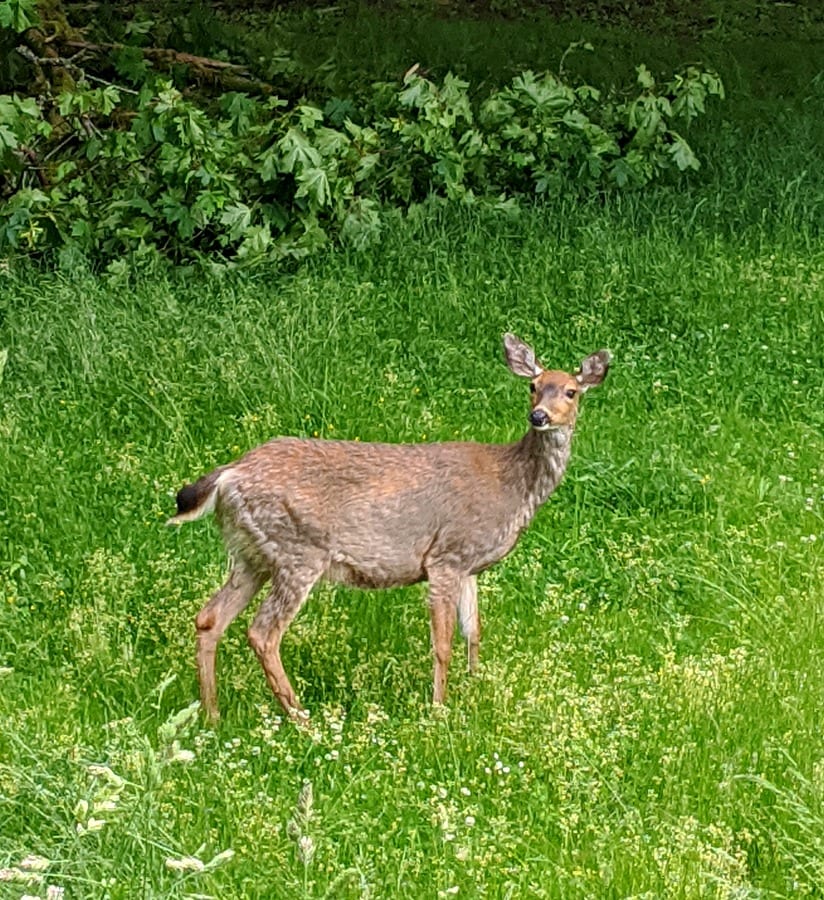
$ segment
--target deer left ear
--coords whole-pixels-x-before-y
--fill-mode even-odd
[[[575,377],[579,384],[582,391],[585,391],[600,384],[606,376],[608,371],[611,360],[611,354],[606,350],[599,350],[582,361],[581,366]]]

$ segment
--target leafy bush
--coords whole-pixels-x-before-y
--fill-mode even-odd
[[[377,84],[362,99],[331,98],[325,105],[229,91],[210,101],[183,93],[172,81],[136,64],[130,53],[119,52],[122,77],[137,83],[137,90],[78,75],[63,89],[34,97],[0,96],[0,198],[0,249],[30,254],[81,253],[105,264],[129,255],[165,256],[177,261],[204,254],[236,263],[306,255],[330,239],[360,247],[379,237],[384,213],[436,195],[452,201],[506,203],[565,191],[586,192],[641,186],[669,171],[697,170],[699,162],[677,128],[704,112],[707,98],[724,95],[717,75],[691,66],[658,86],[645,66],[639,66],[635,92],[605,95],[590,85],[571,85],[559,74],[522,72],[508,85],[478,100],[469,83],[449,73],[440,82],[412,67],[399,85]]]

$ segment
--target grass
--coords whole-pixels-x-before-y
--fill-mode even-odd
[[[0,276],[0,349],[8,348],[0,404],[0,894],[79,897],[731,897],[820,896],[824,888],[823,620],[824,449],[822,173],[814,161],[821,136],[819,78],[794,98],[740,101],[728,122],[700,135],[704,179],[587,205],[564,200],[513,217],[439,207],[419,209],[363,254],[328,253],[287,276],[266,270],[209,278],[194,272],[133,274],[119,283],[77,270],[55,274],[7,268]],[[239,621],[224,640],[219,658],[222,725],[210,731],[194,715],[193,615],[220,582],[226,563],[212,523],[164,529],[179,484],[277,433],[371,440],[514,439],[525,429],[526,390],[503,366],[499,337],[507,329],[532,342],[547,365],[570,367],[602,345],[616,360],[606,384],[586,397],[568,476],[511,556],[480,579],[485,632],[479,678],[464,676],[456,651],[448,709],[433,712],[424,588],[378,593],[321,588],[303,610],[284,642],[285,664],[313,718],[308,734],[281,722]]]

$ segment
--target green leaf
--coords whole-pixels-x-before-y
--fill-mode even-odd
[[[282,166],[275,147],[269,147],[261,153],[257,161],[260,178],[265,182],[276,180],[281,170]]]
[[[379,208],[377,202],[364,198],[355,198],[349,208],[342,224],[341,231],[341,239],[358,249],[362,249],[376,242],[380,236],[382,228]]]
[[[359,182],[365,180],[375,169],[380,160],[380,155],[377,153],[367,153],[360,159],[354,174],[355,181]]]
[[[0,123],[0,151],[4,148],[9,149],[13,149],[17,148],[18,144],[17,138],[14,132],[4,124]]]
[[[574,94],[570,88],[548,73],[539,78],[532,72],[528,70],[512,80],[513,91],[520,101],[525,100],[540,113],[544,115],[559,114],[568,109],[574,103]]]
[[[591,123],[589,119],[579,110],[573,109],[564,114],[563,121],[564,125],[573,130],[580,131],[585,131]]]
[[[41,118],[41,111],[34,97],[27,97],[22,100],[15,96],[15,103],[20,114],[36,119]]]
[[[644,64],[641,64],[636,67],[637,75],[637,83],[645,90],[652,90],[655,86],[655,80],[650,72]]]
[[[681,136],[674,132],[670,132],[672,143],[668,148],[668,152],[680,171],[686,171],[687,169],[696,170],[700,169],[700,164],[697,158],[688,144]]]
[[[309,141],[305,134],[299,129],[291,127],[278,143],[281,154],[281,171],[288,172],[294,172],[305,167],[318,167],[321,162],[321,156]]]
[[[410,79],[406,87],[398,94],[398,98],[402,106],[413,108],[419,108],[423,106],[427,97],[430,93],[431,84],[426,80],[418,75]]]
[[[0,4],[0,27],[9,28],[19,33],[40,24],[36,0],[3,0]]]
[[[323,158],[338,158],[343,156],[351,144],[351,142],[348,136],[337,130],[326,127],[322,127],[315,132],[315,146]]]
[[[323,112],[319,108],[306,104],[298,107],[298,119],[301,128],[307,131],[313,130],[317,124],[323,121]]]
[[[484,125],[492,127],[497,127],[512,120],[515,114],[515,110],[512,104],[500,94],[494,94],[481,105],[480,120]]]
[[[111,57],[118,74],[135,84],[141,83],[145,80],[150,68],[139,47],[125,46],[112,52]]]
[[[248,133],[255,119],[259,109],[259,105],[246,95],[235,92],[231,92],[222,96],[220,103],[221,109],[229,118],[229,126],[232,134],[239,137]]]
[[[624,188],[637,182],[637,173],[631,164],[625,158],[619,158],[614,162],[610,168],[610,174],[616,185],[620,188]]]
[[[432,169],[442,177],[447,194],[450,199],[461,199],[466,192],[464,182],[464,168],[462,160],[455,155],[439,158]]]
[[[238,249],[237,255],[239,259],[252,260],[264,256],[268,250],[272,247],[272,236],[268,226],[264,225],[262,226],[251,226],[247,229],[242,242]]]
[[[332,97],[325,105],[323,111],[325,118],[336,126],[344,125],[347,120],[358,113],[354,104],[351,100]]]
[[[230,238],[233,240],[239,239],[249,227],[251,223],[252,211],[246,204],[237,201],[226,206],[221,213],[219,222],[228,228]]]
[[[0,384],[2,384],[3,380],[4,373],[8,360],[9,353],[8,348],[3,348],[5,349],[0,350]]]
[[[104,115],[108,115],[120,104],[120,93],[114,85],[106,85],[100,93],[100,110]]]
[[[296,193],[296,197],[307,196],[312,200],[317,207],[324,207],[330,202],[330,186],[326,171],[318,167],[311,167],[298,174],[297,179],[300,185]]]
[[[199,110],[192,108],[188,108],[179,116],[177,124],[177,128],[181,143],[191,145],[199,146],[203,144],[205,139],[205,130],[207,121],[205,115]]]

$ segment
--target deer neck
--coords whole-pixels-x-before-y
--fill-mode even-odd
[[[564,474],[570,455],[573,430],[570,426],[545,431],[529,430],[521,440],[510,446],[512,456],[510,474],[515,488],[522,498],[522,507],[525,523],[530,521],[540,505],[544,503],[560,482]]]

